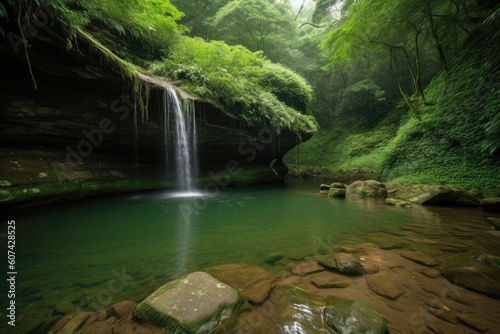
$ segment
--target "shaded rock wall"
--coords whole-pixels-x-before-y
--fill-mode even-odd
[[[83,46],[66,51],[66,42],[46,27],[30,40],[29,56],[38,89],[34,89],[23,52],[18,52],[6,41],[2,41],[0,56],[3,69],[0,87],[0,205],[34,205],[86,197],[90,195],[158,188],[176,188],[173,172],[166,170],[164,163],[162,113],[163,88],[151,86],[149,102],[149,120],[142,120],[135,99],[131,84],[104,62],[100,55],[86,52]],[[197,100],[196,105],[200,172],[199,187],[221,188],[232,185],[282,181],[288,171],[281,161],[282,156],[296,144],[296,135],[288,132],[278,135],[268,126],[248,127],[239,121],[230,118],[209,104]],[[138,136],[134,136],[134,118],[138,120]]]

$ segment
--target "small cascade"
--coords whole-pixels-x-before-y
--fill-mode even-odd
[[[164,110],[163,117],[165,165],[167,172],[172,168],[172,160],[174,160],[175,172],[180,190],[185,192],[189,192],[193,190],[193,180],[197,175],[197,149],[196,140],[197,140],[194,103],[192,101],[186,102],[184,108],[179,100],[175,91],[173,88],[164,88],[163,104]]]

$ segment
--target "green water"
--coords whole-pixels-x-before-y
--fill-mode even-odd
[[[62,316],[55,307],[63,301],[85,309],[98,309],[121,300],[128,299],[138,302],[164,283],[193,271],[216,265],[243,262],[260,266],[272,272],[278,272],[284,268],[289,258],[298,259],[320,253],[338,251],[341,244],[348,242],[377,241],[395,236],[380,232],[400,231],[408,226],[423,225],[430,231],[441,230],[442,225],[452,224],[462,220],[468,224],[483,224],[483,216],[475,209],[427,209],[423,208],[403,209],[382,205],[383,201],[366,199],[348,200],[331,199],[318,194],[319,180],[289,181],[283,186],[223,189],[217,195],[195,198],[175,198],[168,192],[151,192],[47,207],[21,213],[14,213],[2,220],[1,233],[5,233],[7,219],[16,219],[17,319],[16,332],[39,331],[38,324]],[[284,259],[272,266],[264,260],[271,254],[281,254]],[[3,320],[0,331],[5,330],[6,326]],[[3,242],[1,251],[6,254]]]

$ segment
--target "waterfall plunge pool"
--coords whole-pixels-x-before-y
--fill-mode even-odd
[[[457,245],[466,249],[474,249],[500,256],[500,244],[483,233],[489,229],[484,213],[478,209],[415,206],[409,209],[391,207],[376,199],[330,199],[317,193],[321,180],[288,180],[285,185],[222,189],[217,194],[207,195],[202,193],[148,192],[37,208],[29,211],[12,213],[2,219],[2,232],[7,230],[7,220],[16,220],[16,252],[17,280],[16,300],[17,322],[15,333],[36,332],[36,326],[60,314],[56,309],[64,300],[67,305],[90,310],[102,308],[122,300],[140,301],[161,285],[194,271],[217,265],[242,262],[261,267],[272,273],[277,273],[287,269],[290,262],[298,262],[318,254],[338,252],[342,245],[368,242],[377,244],[397,256],[400,250],[422,251],[433,256],[442,263],[457,253],[442,245]],[[475,303],[471,311],[482,313],[488,329],[489,314],[500,306],[500,301],[481,294],[464,290],[463,295],[474,297]],[[408,265],[398,273],[407,286],[404,295],[397,300],[411,312],[415,297],[410,292],[419,285],[409,278],[415,274]],[[352,298],[369,298],[377,311],[390,320],[397,303],[373,294],[358,295],[351,290]],[[389,325],[398,332],[409,330],[408,320],[403,317]],[[266,259],[277,254],[282,258],[272,264]],[[7,254],[6,243],[2,243],[2,254]],[[350,290],[335,289],[341,295]],[[2,322],[0,332],[4,332],[6,324]],[[446,280],[439,276],[440,285]]]

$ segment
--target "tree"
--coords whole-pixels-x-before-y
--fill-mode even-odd
[[[382,2],[371,0],[360,0],[351,5],[344,19],[338,27],[331,32],[323,44],[323,48],[326,54],[330,59],[330,68],[361,59],[366,54],[382,54],[389,55],[395,71],[399,90],[405,102],[412,111],[418,115],[419,104],[426,101],[424,90],[425,85],[437,72],[436,65],[441,64],[442,69],[447,70],[449,66],[447,52],[453,53],[462,43],[469,34],[470,28],[474,24],[471,19],[477,12],[474,0],[389,0]],[[405,80],[409,83],[410,90],[406,89]]]
[[[291,12],[286,4],[272,4],[266,0],[235,0],[230,2],[219,10],[215,16],[212,25],[214,29],[214,38],[223,40],[229,44],[235,45],[240,44],[252,51],[257,51],[261,50],[271,60],[278,62],[285,56],[291,41],[296,34],[296,28],[294,24]]]
[[[232,0],[192,0],[188,1],[184,0],[173,0],[171,1],[180,11],[184,12],[185,15],[180,22],[188,27],[190,36],[200,37],[208,41],[211,39],[211,32],[212,28],[211,23],[212,19],[219,10]]]

